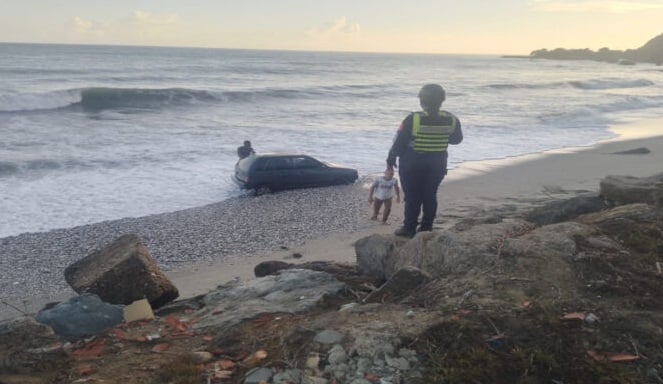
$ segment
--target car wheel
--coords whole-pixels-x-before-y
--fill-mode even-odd
[[[259,186],[255,188],[255,195],[258,196],[271,193],[271,189],[269,187],[265,186]]]

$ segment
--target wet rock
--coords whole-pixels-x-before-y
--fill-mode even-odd
[[[91,254],[67,267],[64,272],[67,283],[79,294],[90,293],[99,296],[103,301],[114,304],[129,304],[145,297],[153,308],[157,308],[177,298],[179,294],[177,289],[167,277],[162,273],[146,247],[136,234],[128,234],[119,238],[104,248]]]

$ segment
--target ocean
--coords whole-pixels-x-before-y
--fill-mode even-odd
[[[406,113],[419,109],[417,92],[424,83],[435,82],[444,85],[448,96],[443,108],[456,114],[462,122],[465,141],[450,149],[450,167],[469,161],[506,158],[558,148],[590,146],[614,135],[607,128],[614,123],[663,116],[663,68],[645,64],[630,66],[584,61],[554,61],[463,55],[370,54],[146,47],[16,44],[0,44],[0,237],[64,228],[126,217],[137,217],[201,206],[245,195],[230,180],[236,160],[236,148],[245,140],[251,140],[257,152],[293,151],[306,153],[320,159],[357,168],[364,179],[381,173],[395,132]]]

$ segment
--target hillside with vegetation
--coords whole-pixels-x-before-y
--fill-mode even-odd
[[[561,60],[592,60],[604,62],[619,63],[633,63],[637,62],[646,63],[653,63],[659,65],[663,64],[663,33],[650,40],[640,48],[634,49],[629,49],[624,51],[618,50],[613,50],[606,47],[594,51],[587,48],[583,49],[571,49],[557,48],[552,50],[544,49],[532,51],[529,57],[534,58]]]

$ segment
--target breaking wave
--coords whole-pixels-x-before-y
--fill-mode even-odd
[[[173,106],[186,106],[204,103],[225,102],[236,103],[251,102],[265,98],[281,99],[311,98],[328,96],[332,94],[360,97],[373,97],[384,87],[380,85],[360,85],[330,86],[303,88],[267,88],[252,90],[222,91],[212,91],[181,88],[154,89],[146,88],[122,88],[100,87],[55,91],[43,93],[25,93],[0,95],[0,112],[10,112],[33,111],[61,109],[72,107],[79,107],[86,111],[94,112],[119,109],[147,110],[165,108]]]
[[[646,87],[654,85],[652,81],[645,79],[628,80],[620,79],[592,79],[594,80],[576,81],[572,81],[568,83],[575,88],[589,90],[601,90],[612,89],[633,88]]]

